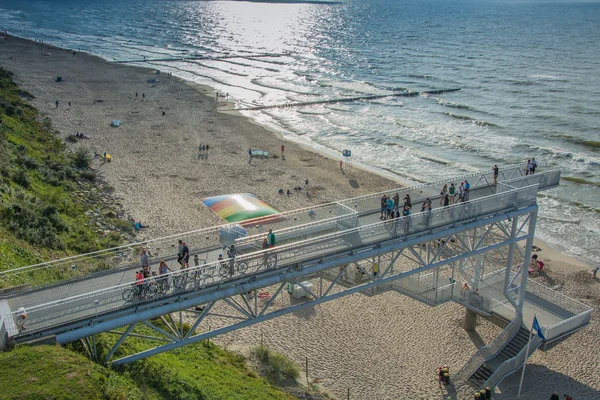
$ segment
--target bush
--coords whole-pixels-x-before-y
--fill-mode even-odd
[[[15,172],[12,177],[12,180],[16,183],[25,188],[28,188],[30,185],[29,179],[25,171],[21,169]]]
[[[83,169],[88,169],[90,165],[91,161],[91,157],[89,154],[88,150],[85,148],[80,147],[74,152],[72,157],[73,165],[78,168]]]
[[[298,367],[290,360],[281,354],[270,350],[265,346],[257,346],[251,350],[251,354],[263,363],[266,368],[266,372],[268,377],[277,381],[287,378],[297,379],[300,373]]]
[[[90,182],[95,182],[97,177],[97,173],[95,171],[91,170],[85,170],[80,172],[80,177]]]

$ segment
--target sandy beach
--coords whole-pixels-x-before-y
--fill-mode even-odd
[[[348,197],[395,188],[399,183],[360,168],[342,171],[338,161],[291,142],[233,112],[218,112],[231,107],[222,98],[217,103],[214,90],[209,87],[190,84],[167,74],[158,75],[152,70],[110,63],[97,57],[14,38],[0,40],[0,66],[12,72],[19,86],[36,97],[29,102],[50,119],[63,138],[80,131],[90,138],[68,146],[84,146],[92,152],[112,154],[112,163],[94,160],[94,168],[115,189],[115,193],[128,215],[150,226],[137,236],[141,240],[224,223],[201,203],[203,197],[232,193],[252,193],[283,212]],[[452,372],[460,369],[478,347],[493,340],[501,329],[480,317],[476,333],[468,333],[461,327],[465,308],[453,303],[433,308],[396,293],[386,293],[371,298],[356,294],[215,338],[216,342],[236,350],[259,344],[262,336],[265,343],[301,365],[309,359],[309,378],[338,398],[345,398],[349,387],[352,399],[411,399],[470,398],[471,388],[457,388],[458,393],[445,393],[438,384],[435,373],[438,365],[448,364]],[[600,398],[600,383],[596,371],[600,361],[598,349],[600,321],[596,310],[592,317],[592,324],[550,351],[538,351],[530,358],[525,376],[524,398],[546,400],[553,392],[568,393],[578,400]],[[542,243],[536,243],[541,249],[538,256],[546,262],[545,273],[531,278],[593,307],[600,305],[600,279],[593,279],[586,264],[557,252]],[[515,399],[519,376],[513,375],[505,380],[497,399]],[[248,148],[264,150],[278,158],[248,160]],[[295,192],[290,196],[278,194],[278,190],[303,186],[306,178],[310,183],[310,191]],[[207,156],[198,157],[200,144],[210,144]],[[123,120],[119,128],[109,126],[113,119]],[[281,157],[280,146],[285,146],[285,158]],[[157,78],[157,84],[146,82]]]

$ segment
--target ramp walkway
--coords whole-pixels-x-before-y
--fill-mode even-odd
[[[286,284],[291,282],[301,286],[312,298],[307,304],[317,304],[356,292],[371,295],[393,290],[433,305],[448,301],[455,301],[484,315],[499,314],[511,309],[504,292],[505,258],[493,255],[498,249],[511,248],[520,240],[533,240],[533,231],[525,235],[516,222],[521,215],[536,216],[536,191],[557,187],[561,171],[551,169],[523,177],[522,165],[503,167],[495,185],[491,173],[483,172],[354,198],[246,222],[247,236],[228,242],[222,232],[232,227],[225,225],[31,266],[2,273],[0,279],[21,283],[55,276],[58,282],[0,297],[1,309],[5,309],[2,322],[9,338],[21,342],[54,335],[63,343],[129,325],[117,347],[136,324],[174,312],[181,312],[198,305],[207,305],[190,331],[177,337],[167,333],[168,345],[114,362],[129,362],[299,309],[306,304],[292,304],[276,311],[266,312]],[[380,198],[384,193],[392,196],[397,191],[401,200],[407,193],[411,196],[414,211],[425,198],[429,198],[435,208],[430,212],[419,212],[394,220],[380,220]],[[548,299],[539,293],[528,293],[528,301],[549,310],[556,318],[556,337],[579,328],[585,323],[582,313],[567,307],[555,307],[554,298]],[[163,258],[174,272],[146,280],[143,285],[156,291],[151,295],[132,296],[135,286],[133,270],[140,269],[137,258],[142,244],[152,251],[151,268],[156,270],[158,261]],[[247,319],[242,322],[193,336],[193,331],[210,312],[211,305],[223,299]],[[489,273],[478,277],[480,294],[475,296],[461,292],[455,281],[465,272],[464,261],[486,255],[491,255],[483,264]],[[471,184],[470,200],[446,207],[438,206],[442,184],[469,180]],[[254,290],[281,284],[261,311],[257,305],[239,303],[232,299]],[[189,241],[193,266],[181,271],[176,260],[177,248],[172,245],[179,236]],[[276,247],[264,250],[259,247],[265,235],[265,226],[273,229],[279,240]],[[19,330],[15,323],[15,313],[21,306],[28,311],[26,330]],[[239,250],[235,257],[219,260],[222,247],[233,242]],[[319,290],[312,290],[305,282],[320,278]],[[517,278],[522,271],[516,269],[508,274]],[[397,262],[400,255],[407,255],[404,263]],[[329,288],[323,288],[323,279],[331,282]]]

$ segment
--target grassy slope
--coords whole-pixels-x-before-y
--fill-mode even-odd
[[[73,191],[92,188],[94,184],[90,180],[90,171],[80,165],[86,154],[78,158],[66,151],[65,144],[56,137],[49,121],[41,118],[37,110],[21,99],[32,95],[20,91],[12,81],[10,73],[0,68],[0,271],[32,264],[45,259],[81,252],[87,252],[119,244],[121,240],[119,234],[101,238],[89,223],[85,213],[92,205],[83,202],[73,195]]]
[[[131,378],[125,375],[119,374],[93,363],[81,355],[69,350],[56,346],[42,345],[38,346],[21,346],[10,352],[0,353],[0,398],[5,399],[105,399],[110,400],[124,399],[160,398],[150,392],[143,393]]]
[[[121,369],[135,379],[141,386],[146,385],[166,398],[198,400],[205,399],[215,400],[244,399],[271,399],[292,400],[291,396],[274,388],[265,380],[249,369],[243,356],[222,349],[205,341],[160,354],[125,366]],[[158,344],[135,338],[128,338],[115,354],[115,358],[142,351]],[[103,357],[117,340],[117,336],[104,334],[97,337],[99,357]],[[145,327],[135,327],[134,333],[154,336],[155,332]],[[155,320],[153,323],[165,329],[160,320]],[[190,328],[184,323],[184,331]]]
[[[27,94],[19,91],[12,81],[8,72],[0,70],[0,271],[33,264],[58,257],[95,250],[118,244],[119,237],[100,238],[90,225],[85,212],[91,207],[72,195],[74,188],[85,189],[94,185],[82,179],[88,171],[80,165],[81,160],[68,153],[63,143],[54,136],[49,120],[41,121],[37,111],[22,100]],[[212,345],[196,344],[135,363],[116,372],[86,360],[77,344],[72,344],[78,352],[54,346],[19,346],[10,353],[0,353],[0,398],[5,399],[196,399],[292,399],[289,395],[275,389],[248,369],[243,358]],[[123,356],[149,347],[148,343],[129,337],[116,355]],[[23,280],[36,284],[42,284],[61,278],[51,274],[37,273],[35,277],[23,276]],[[100,335],[98,339],[102,359],[107,347],[116,340],[116,336]],[[8,282],[0,282],[0,287],[23,283],[15,280]]]

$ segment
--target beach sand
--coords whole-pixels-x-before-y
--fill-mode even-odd
[[[397,182],[358,168],[341,172],[338,161],[300,146],[231,112],[217,112],[222,108],[232,108],[223,101],[216,103],[214,90],[209,87],[189,84],[166,74],[156,75],[152,70],[109,63],[96,57],[15,38],[0,40],[0,66],[13,72],[19,85],[36,97],[29,101],[50,119],[63,137],[80,131],[91,137],[70,147],[84,146],[101,154],[106,152],[114,156],[111,163],[94,160],[94,167],[111,186],[125,209],[135,219],[149,225],[137,238],[142,239],[183,232],[224,223],[201,203],[203,197],[232,193],[253,193],[282,212],[334,200],[399,187]],[[480,318],[476,332],[468,333],[461,327],[465,309],[453,303],[433,308],[396,293],[385,293],[371,298],[356,294],[215,338],[218,343],[236,349],[257,345],[261,339],[274,350],[281,352],[302,366],[309,360],[309,377],[338,398],[345,398],[349,387],[352,399],[440,399],[444,394],[456,398],[471,398],[472,388],[460,387],[457,393],[445,393],[436,382],[436,367],[446,363],[454,373],[469,359],[477,347],[494,339],[501,329]],[[593,314],[592,325],[548,352],[536,352],[529,361],[525,377],[524,398],[546,400],[554,390],[582,399],[600,398],[600,382],[595,371],[600,363],[597,311]],[[596,307],[600,304],[600,280],[593,280],[586,265],[538,243],[541,258],[546,262],[545,273],[531,278]],[[514,399],[519,376],[515,374],[501,385],[498,399]],[[249,163],[248,148],[261,149],[279,157],[281,144],[285,144],[285,158],[254,159]],[[304,190],[289,196],[277,194],[277,190],[303,186],[306,178],[310,183],[309,197]],[[198,158],[199,144],[210,144],[207,158]],[[119,128],[109,127],[112,119],[123,120]],[[146,83],[148,79],[160,79],[156,85]],[[57,76],[63,77],[63,82],[54,82]]]

